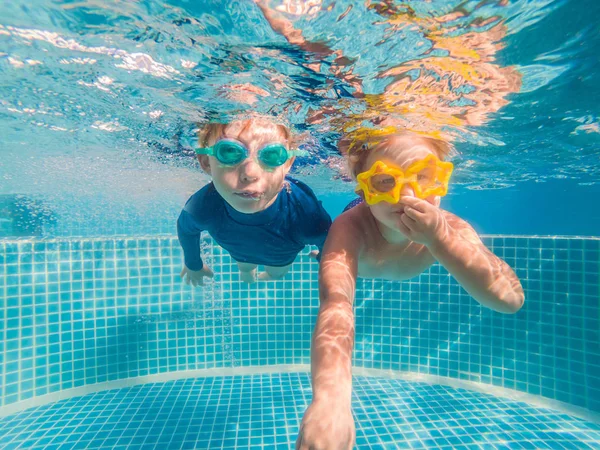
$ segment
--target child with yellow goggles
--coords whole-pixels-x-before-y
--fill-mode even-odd
[[[448,184],[453,168],[452,163],[440,161],[435,155],[429,154],[424,158],[414,163],[404,171],[393,165],[388,165],[381,161],[376,161],[369,170],[361,173],[357,177],[357,190],[362,190],[366,202],[370,205],[385,201],[391,204],[399,203],[401,190],[405,184],[410,184],[417,198],[424,199],[430,196],[446,196],[448,188]]]
[[[352,175],[356,178],[364,199],[337,217],[330,230],[323,251],[319,273],[320,306],[314,333],[311,352],[313,388],[312,402],[304,414],[299,440],[304,442],[327,433],[333,448],[349,448],[348,444],[354,441],[354,424],[351,408],[352,386],[352,354],[354,330],[354,302],[357,277],[406,280],[417,276],[438,261],[477,302],[500,313],[516,313],[524,303],[524,293],[518,278],[510,267],[487,249],[471,226],[464,220],[440,208],[440,197],[446,194],[453,164],[442,162],[450,147],[441,140],[405,133],[382,138],[371,147],[367,145],[340,149],[347,155]],[[325,429],[323,424],[330,424],[335,417],[335,433]],[[440,302],[445,301],[444,294],[440,293]]]

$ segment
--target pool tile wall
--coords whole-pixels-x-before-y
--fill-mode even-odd
[[[356,303],[357,313],[357,343],[355,349],[355,364],[368,367],[432,374],[491,384],[543,396],[598,411],[600,407],[599,280],[599,241],[591,239],[545,239],[541,238],[489,237],[485,242],[497,255],[505,259],[516,271],[523,283],[526,295],[525,306],[515,315],[500,314],[480,306],[456,283],[440,265],[436,265],[416,279],[399,284],[376,280],[360,280]]]
[[[180,282],[181,252],[176,239],[171,236],[49,240],[0,240],[0,405],[6,405],[54,392],[94,383],[174,371],[255,365],[306,364],[310,363],[310,339],[318,309],[317,264],[304,253],[284,280],[244,285],[229,255],[206,238],[202,243],[207,262],[215,271],[215,281],[202,288],[187,287]],[[492,384],[550,398],[600,412],[600,240],[591,238],[553,238],[486,236],[485,243],[514,268],[523,281],[527,303],[517,315],[503,315],[480,307],[438,264],[409,282],[357,281],[355,366],[415,372]]]

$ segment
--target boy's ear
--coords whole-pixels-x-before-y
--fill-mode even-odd
[[[287,175],[291,169],[292,166],[295,160],[295,156],[286,161],[286,162],[283,166],[283,170],[285,175]]]
[[[211,171],[210,162],[208,155],[197,155],[198,162],[200,163],[201,167],[205,173],[206,172],[209,175],[211,175]]]

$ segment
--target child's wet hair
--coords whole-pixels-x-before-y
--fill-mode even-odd
[[[395,137],[409,136],[420,140],[425,143],[440,160],[445,160],[453,150],[453,146],[448,142],[444,140],[427,136],[412,132],[404,131],[382,136],[382,134],[357,138],[351,134],[344,135],[338,142],[338,149],[346,158],[350,175],[355,179],[358,174],[368,169],[364,165],[370,154],[375,148],[384,149],[386,142]]]
[[[254,133],[265,134],[272,132],[264,125],[268,123],[270,127],[274,125],[277,129],[285,141],[289,144],[290,148],[294,145],[292,133],[288,127],[281,124],[270,122],[265,119],[250,118],[239,121],[242,125],[240,132],[240,134],[252,126],[254,129]],[[200,147],[204,148],[214,144],[217,139],[224,134],[227,127],[231,125],[231,123],[220,123],[212,122],[203,125],[199,125],[198,134],[198,142]]]

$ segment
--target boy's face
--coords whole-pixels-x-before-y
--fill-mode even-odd
[[[264,210],[275,201],[283,185],[284,179],[290,169],[293,162],[293,157],[282,165],[275,168],[266,167],[257,160],[257,152],[267,145],[279,142],[289,149],[289,143],[280,127],[264,119],[254,119],[249,122],[233,122],[227,125],[220,136],[214,142],[208,142],[209,147],[222,139],[234,139],[248,149],[248,157],[239,164],[234,166],[225,166],[212,156],[200,155],[198,158],[204,170],[211,175],[215,188],[228,204],[238,211],[247,214],[255,213]]]
[[[427,144],[417,136],[397,136],[389,139],[375,148],[370,154],[365,163],[364,170],[368,170],[376,161],[381,161],[386,164],[390,165],[406,170],[414,163],[423,159],[431,154],[435,154]],[[384,225],[390,228],[396,229],[398,221],[405,210],[403,203],[391,204],[383,201],[373,205],[369,205],[370,211],[376,219]],[[400,198],[408,196],[412,197],[416,197],[414,190],[409,183],[405,183],[400,192]],[[426,201],[436,206],[440,205],[440,197],[432,195],[424,199]]]

